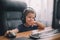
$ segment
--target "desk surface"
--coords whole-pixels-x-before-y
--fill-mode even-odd
[[[28,32],[17,33],[16,38],[23,37],[27,37],[27,38],[31,35],[32,31],[26,31]],[[57,34],[49,38],[45,38],[48,40],[60,40],[60,33],[57,33]],[[0,40],[10,40],[4,36],[0,36]],[[44,38],[44,40],[45,40],[45,39]]]
[[[16,38],[23,37],[27,37],[28,38],[30,34],[31,36],[31,31],[26,31],[28,32],[17,33]],[[0,40],[10,40],[4,36],[0,36]]]

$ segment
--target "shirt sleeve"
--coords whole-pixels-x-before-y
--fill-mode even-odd
[[[19,32],[22,30],[22,24],[17,27],[17,28]]]
[[[26,27],[22,24],[18,26],[18,31],[21,32],[32,30],[38,29],[37,25],[35,25],[32,27],[33,26],[27,27]]]

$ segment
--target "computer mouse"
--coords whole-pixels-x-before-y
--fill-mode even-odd
[[[15,38],[16,36],[17,35],[13,32],[9,32],[6,36],[8,38]]]
[[[40,38],[39,34],[34,34],[29,37],[32,39],[40,39]]]

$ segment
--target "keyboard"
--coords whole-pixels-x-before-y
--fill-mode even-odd
[[[51,37],[57,34],[58,32],[58,30],[57,29],[53,30],[55,29],[51,30],[50,30],[43,32],[39,32],[35,34],[32,34],[30,37],[36,38],[37,37],[42,39],[45,38]]]

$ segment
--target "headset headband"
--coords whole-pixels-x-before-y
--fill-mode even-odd
[[[27,10],[35,10],[33,8],[29,7],[27,7],[23,12],[23,13]]]

